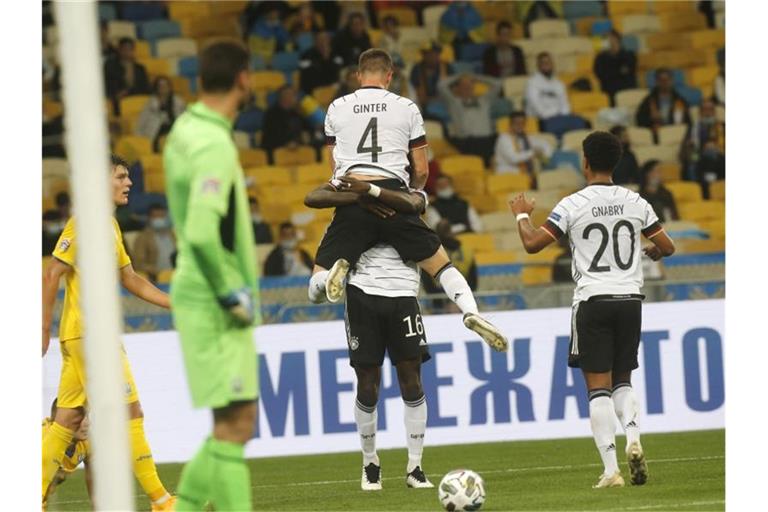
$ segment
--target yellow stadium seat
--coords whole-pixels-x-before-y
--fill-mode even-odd
[[[213,16],[230,15],[238,15],[243,12],[249,3],[248,1],[238,0],[228,0],[224,2],[218,1],[209,2],[209,8]]]
[[[130,96],[126,96],[120,100],[120,113],[121,117],[130,118],[136,118],[142,112],[150,97],[149,95],[134,95]]]
[[[276,149],[273,153],[275,165],[282,166],[292,166],[308,164],[316,162],[316,152],[314,147],[310,146],[298,146],[294,148],[284,147]]]
[[[323,108],[327,108],[333,100],[336,94],[338,88],[337,84],[332,84],[327,86],[317,87],[312,91],[312,95],[318,102]]]
[[[170,19],[177,20],[196,17],[205,17],[211,15],[210,2],[192,2],[178,0],[180,1],[171,1],[167,2]]]
[[[251,137],[249,133],[235,130],[233,133],[233,139],[237,148],[242,149],[251,149]]]
[[[194,98],[194,96],[191,90],[191,86],[188,78],[181,76],[172,76],[168,78],[170,78],[172,86],[174,92],[182,97],[186,102],[191,103]]]
[[[662,162],[677,162],[678,160],[679,148],[673,145],[652,145],[650,146],[641,146],[633,147],[633,152],[634,152],[638,162],[641,166],[646,162],[650,160],[658,160]]]
[[[42,181],[42,187],[43,197],[53,199],[60,192],[68,192],[70,187],[69,180],[67,177],[57,176],[51,176],[47,177],[44,177]]]
[[[716,29],[714,30],[704,30],[692,32],[685,34],[688,40],[688,44],[693,48],[719,48],[725,46],[725,31],[722,29]]]
[[[710,238],[712,239],[700,240],[693,239],[689,240],[681,240],[676,243],[677,251],[682,254],[703,253],[721,252],[725,250],[725,242],[724,238]]]
[[[214,17],[197,17],[180,20],[182,34],[187,37],[194,38],[207,38],[220,36],[240,38],[241,29],[237,17],[231,16],[218,16]]]
[[[60,176],[66,178],[70,175],[70,167],[66,159],[62,158],[43,158],[42,165],[43,177],[54,176]]]
[[[681,165],[677,162],[663,162],[659,164],[659,168],[661,175],[662,182],[666,183],[669,182],[675,182],[680,181],[681,177]]]
[[[265,202],[260,199],[260,210],[266,222],[270,224],[276,224],[289,221],[291,217],[292,209],[291,205],[286,203]]]
[[[286,83],[285,75],[281,72],[275,71],[257,71],[250,74],[250,81],[252,89],[259,91],[270,91],[278,89]]]
[[[619,16],[611,16],[615,27],[618,27],[621,32],[628,34],[644,34],[661,31],[661,24],[658,16],[649,14],[628,14]]]
[[[570,26],[566,20],[558,19],[538,19],[529,24],[530,39],[540,39],[564,37],[570,36]]]
[[[495,194],[505,192],[517,192],[529,190],[531,183],[530,177],[528,174],[520,173],[518,174],[510,173],[508,174],[493,174],[488,176],[486,181],[488,190],[490,193]]]
[[[127,135],[119,138],[114,151],[130,163],[132,163],[139,159],[144,155],[152,154],[152,142],[149,138],[135,135]]]
[[[481,216],[481,220],[484,232],[494,233],[516,231],[515,219],[509,210],[506,211],[499,211],[485,214]],[[500,246],[497,242],[497,246],[500,247]]]
[[[684,124],[680,124],[678,125],[672,125],[662,126],[658,130],[659,145],[673,145],[679,147],[688,130],[688,126]]]
[[[695,11],[682,15],[676,12],[663,12],[658,14],[661,30],[669,32],[687,32],[706,29],[706,20],[703,14]]]
[[[156,43],[155,55],[159,58],[167,59],[170,58],[180,58],[190,56],[196,56],[198,52],[197,43],[194,39],[188,38],[168,38],[159,40]]]
[[[418,26],[418,21],[417,14],[413,9],[405,7],[398,7],[394,8],[385,8],[379,10],[377,16],[380,27],[383,25],[383,20],[387,17],[391,16],[398,20],[399,24],[402,26]]]
[[[476,173],[480,174],[484,174],[484,166],[482,158],[476,156],[462,155],[444,157],[440,162],[440,166],[442,173],[453,176],[460,174]]]
[[[594,130],[588,129],[579,129],[575,130],[572,130],[563,134],[562,141],[562,150],[575,150],[577,151],[581,149],[583,140]]]
[[[328,181],[331,177],[331,171],[329,166],[324,163],[313,163],[298,166],[296,169],[296,182],[302,184],[313,184],[318,185]]]
[[[299,207],[303,208],[304,199],[308,192],[316,188],[313,184],[295,184],[289,188],[283,185],[262,186],[257,188],[257,195],[263,205],[278,204],[284,204],[291,206],[291,214]],[[262,211],[268,206],[262,206]]]
[[[709,190],[711,199],[721,201],[725,201],[726,195],[726,189],[724,180],[721,180],[713,182],[709,185]]]
[[[148,41],[140,40],[135,40],[134,43],[135,43],[134,54],[137,60],[141,60],[152,57],[151,47]]]
[[[709,200],[704,201],[685,203],[678,206],[678,209],[681,219],[697,222],[703,221],[716,220],[725,218],[725,204],[723,201]]]
[[[437,139],[431,139],[427,138],[428,144],[431,150],[434,157],[440,159],[445,157],[459,154],[459,151],[446,140],[441,138]]]
[[[683,203],[698,202],[702,201],[702,192],[701,187],[698,183],[682,181],[675,182],[670,182],[663,184],[672,194],[678,206]]]
[[[649,91],[645,89],[627,89],[616,93],[615,98],[617,107],[625,107],[632,116],[634,114],[640,104],[649,93]]]
[[[171,66],[169,60],[158,58],[145,58],[138,61],[145,67],[147,73],[150,77],[154,77],[162,75],[167,76],[171,75]]]
[[[137,37],[135,24],[131,21],[117,20],[112,20],[107,22],[107,33],[110,40],[117,40],[126,37],[135,40]]]
[[[703,66],[701,67],[697,67],[686,70],[686,80],[689,85],[701,88],[707,86],[711,86],[719,73],[719,68],[716,66]]]
[[[700,223],[700,227],[709,234],[711,239],[725,240],[725,235],[726,223],[725,219],[715,219],[717,220],[703,221]]]
[[[452,177],[454,187],[459,194],[463,196],[467,196],[483,194],[486,192],[486,185],[482,175],[470,174],[461,174]]]
[[[624,0],[609,0],[607,4],[607,9],[611,16],[630,14],[646,14],[648,11],[648,6],[646,2],[642,1],[636,1],[628,2]]]
[[[472,249],[475,253],[484,252],[490,252],[495,251],[495,244],[493,235],[486,233],[464,233],[457,235],[457,237],[463,246]]]
[[[551,264],[548,265],[542,264],[540,265],[527,265],[523,267],[521,274],[522,285],[529,286],[548,284],[552,282],[552,278],[553,268]]]
[[[250,168],[266,166],[268,164],[266,151],[259,149],[239,149],[239,157],[242,168]]]
[[[165,193],[165,176],[161,173],[152,173],[144,176],[144,188],[145,192],[154,193]]]
[[[600,109],[608,107],[610,104],[608,96],[600,92],[571,92],[569,98],[572,110],[576,113],[600,110]]]
[[[490,265],[509,264],[519,262],[517,251],[505,250],[501,251],[481,252],[476,254],[475,259],[475,263],[478,265]]]
[[[504,96],[508,99],[522,98],[525,93],[525,88],[528,80],[528,76],[516,76],[512,77],[504,78],[503,85]]]
[[[283,167],[269,166],[245,168],[243,173],[248,177],[253,179],[255,187],[260,190],[265,187],[276,185],[290,185],[292,182],[290,170]]]
[[[687,13],[696,12],[696,2],[684,1],[664,1],[660,2],[648,2],[653,12],[660,13],[664,12]]]
[[[444,133],[442,124],[438,121],[426,120],[424,123],[424,129],[426,134],[427,140],[430,143],[437,139],[444,139]]]
[[[541,172],[538,176],[538,187],[540,191],[563,189],[577,189],[583,186],[584,180],[583,176],[579,173],[570,168],[559,169]]]
[[[144,175],[155,174],[163,175],[163,157],[158,154],[145,154],[141,156],[140,160]]]
[[[626,128],[632,146],[647,146],[653,144],[653,135],[652,131],[648,128],[642,127],[630,126]]]
[[[170,283],[174,273],[174,269],[167,269],[160,272],[157,276],[157,284],[168,284]]]
[[[646,40],[649,50],[654,51],[678,49],[681,45],[681,35],[678,33],[658,32],[660,33],[653,33],[646,36]]]
[[[482,214],[496,212],[503,208],[506,203],[506,194],[502,197],[496,196],[486,193],[484,194],[470,195],[466,195],[465,198],[475,209],[478,213]]]

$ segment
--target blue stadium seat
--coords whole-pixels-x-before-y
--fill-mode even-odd
[[[271,67],[272,69],[286,73],[290,73],[298,69],[298,64],[299,58],[297,52],[278,52],[273,55],[271,62]]]
[[[296,36],[295,42],[299,53],[302,53],[310,48],[314,45],[314,35],[310,32],[302,32]]]
[[[190,56],[179,59],[178,64],[178,71],[179,75],[184,76],[189,78],[193,78],[197,76],[198,72],[198,58],[194,56]]]
[[[625,49],[632,51],[636,53],[639,51],[640,45],[639,40],[637,36],[632,34],[622,35],[622,44]]]
[[[163,2],[120,2],[121,19],[137,22],[142,21],[163,19],[167,18],[165,7]]]
[[[176,21],[166,20],[154,20],[150,21],[146,21],[138,24],[138,36],[142,39],[153,41],[157,39],[180,37],[182,36],[180,25]]]
[[[249,133],[254,133],[262,129],[264,116],[264,112],[259,109],[256,108],[244,111],[239,114],[234,125],[234,129],[237,131],[243,131]]]
[[[680,69],[671,69],[673,80],[673,84],[676,86],[685,85],[685,77],[683,71]],[[655,74],[656,70],[648,70],[645,75],[647,87],[652,89],[655,85]]]
[[[610,19],[600,19],[592,22],[591,33],[594,36],[602,36],[609,33],[613,27]]]
[[[265,70],[267,67],[266,63],[264,59],[261,55],[255,54],[251,56],[251,61],[250,63],[252,71],[258,71]]]
[[[567,1],[562,3],[564,17],[569,20],[591,16],[595,16],[595,17],[604,15],[603,8],[600,1]]]
[[[98,5],[99,19],[102,21],[109,21],[117,19],[117,11],[114,5],[103,2],[99,2]]]
[[[153,193],[141,193],[134,197],[129,204],[130,210],[137,214],[142,215],[147,214],[150,206],[154,204],[160,204],[167,207],[167,200],[165,194]]]
[[[433,100],[428,103],[425,112],[427,118],[431,119],[435,119],[439,120],[443,122],[450,122],[450,117],[447,108],[443,103],[437,100]]]
[[[465,43],[459,47],[458,61],[473,62],[482,61],[482,57],[485,50],[489,45],[484,43]]]
[[[703,95],[700,89],[695,87],[684,85],[677,85],[675,88],[678,93],[683,97],[690,106],[698,106],[702,102]]]
[[[556,150],[553,154],[546,166],[547,169],[555,169],[559,167],[571,167],[578,172],[581,167],[580,158],[578,153],[572,151]]]
[[[568,131],[588,128],[588,122],[584,119],[575,115],[563,115],[550,118],[542,122],[542,131],[548,132],[553,134],[560,138],[562,134]]]

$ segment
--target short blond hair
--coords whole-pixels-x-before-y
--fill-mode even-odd
[[[387,73],[393,70],[393,65],[392,59],[388,52],[382,49],[376,48],[371,48],[362,53],[359,58],[358,71],[361,73],[374,72]]]

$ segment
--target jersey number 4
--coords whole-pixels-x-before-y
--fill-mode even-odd
[[[358,154],[371,153],[372,162],[378,162],[378,153],[382,151],[382,147],[377,145],[378,141],[377,117],[372,117],[367,125],[365,130],[358,144],[357,149]],[[370,132],[371,144],[372,145],[368,146],[363,145],[368,138]]]
[[[599,265],[600,261],[609,243],[609,238],[613,239],[613,246],[614,258],[617,266],[622,270],[628,270],[633,264],[635,245],[635,231],[631,223],[625,220],[616,223],[613,230],[611,238],[605,225],[598,223],[589,224],[584,230],[583,235],[583,239],[589,239],[592,232],[596,230],[600,233],[601,237],[600,244],[588,270],[591,272],[609,272],[612,268],[608,265]],[[630,252],[628,260],[624,262],[621,257],[619,243],[619,238],[621,227],[627,228],[629,232],[631,244]]]

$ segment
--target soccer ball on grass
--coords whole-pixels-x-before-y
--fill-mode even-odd
[[[485,494],[484,483],[481,477],[473,471],[461,469],[452,471],[445,475],[441,481],[438,490],[438,497],[445,510],[450,512],[457,511],[476,511],[481,508],[485,500]]]

